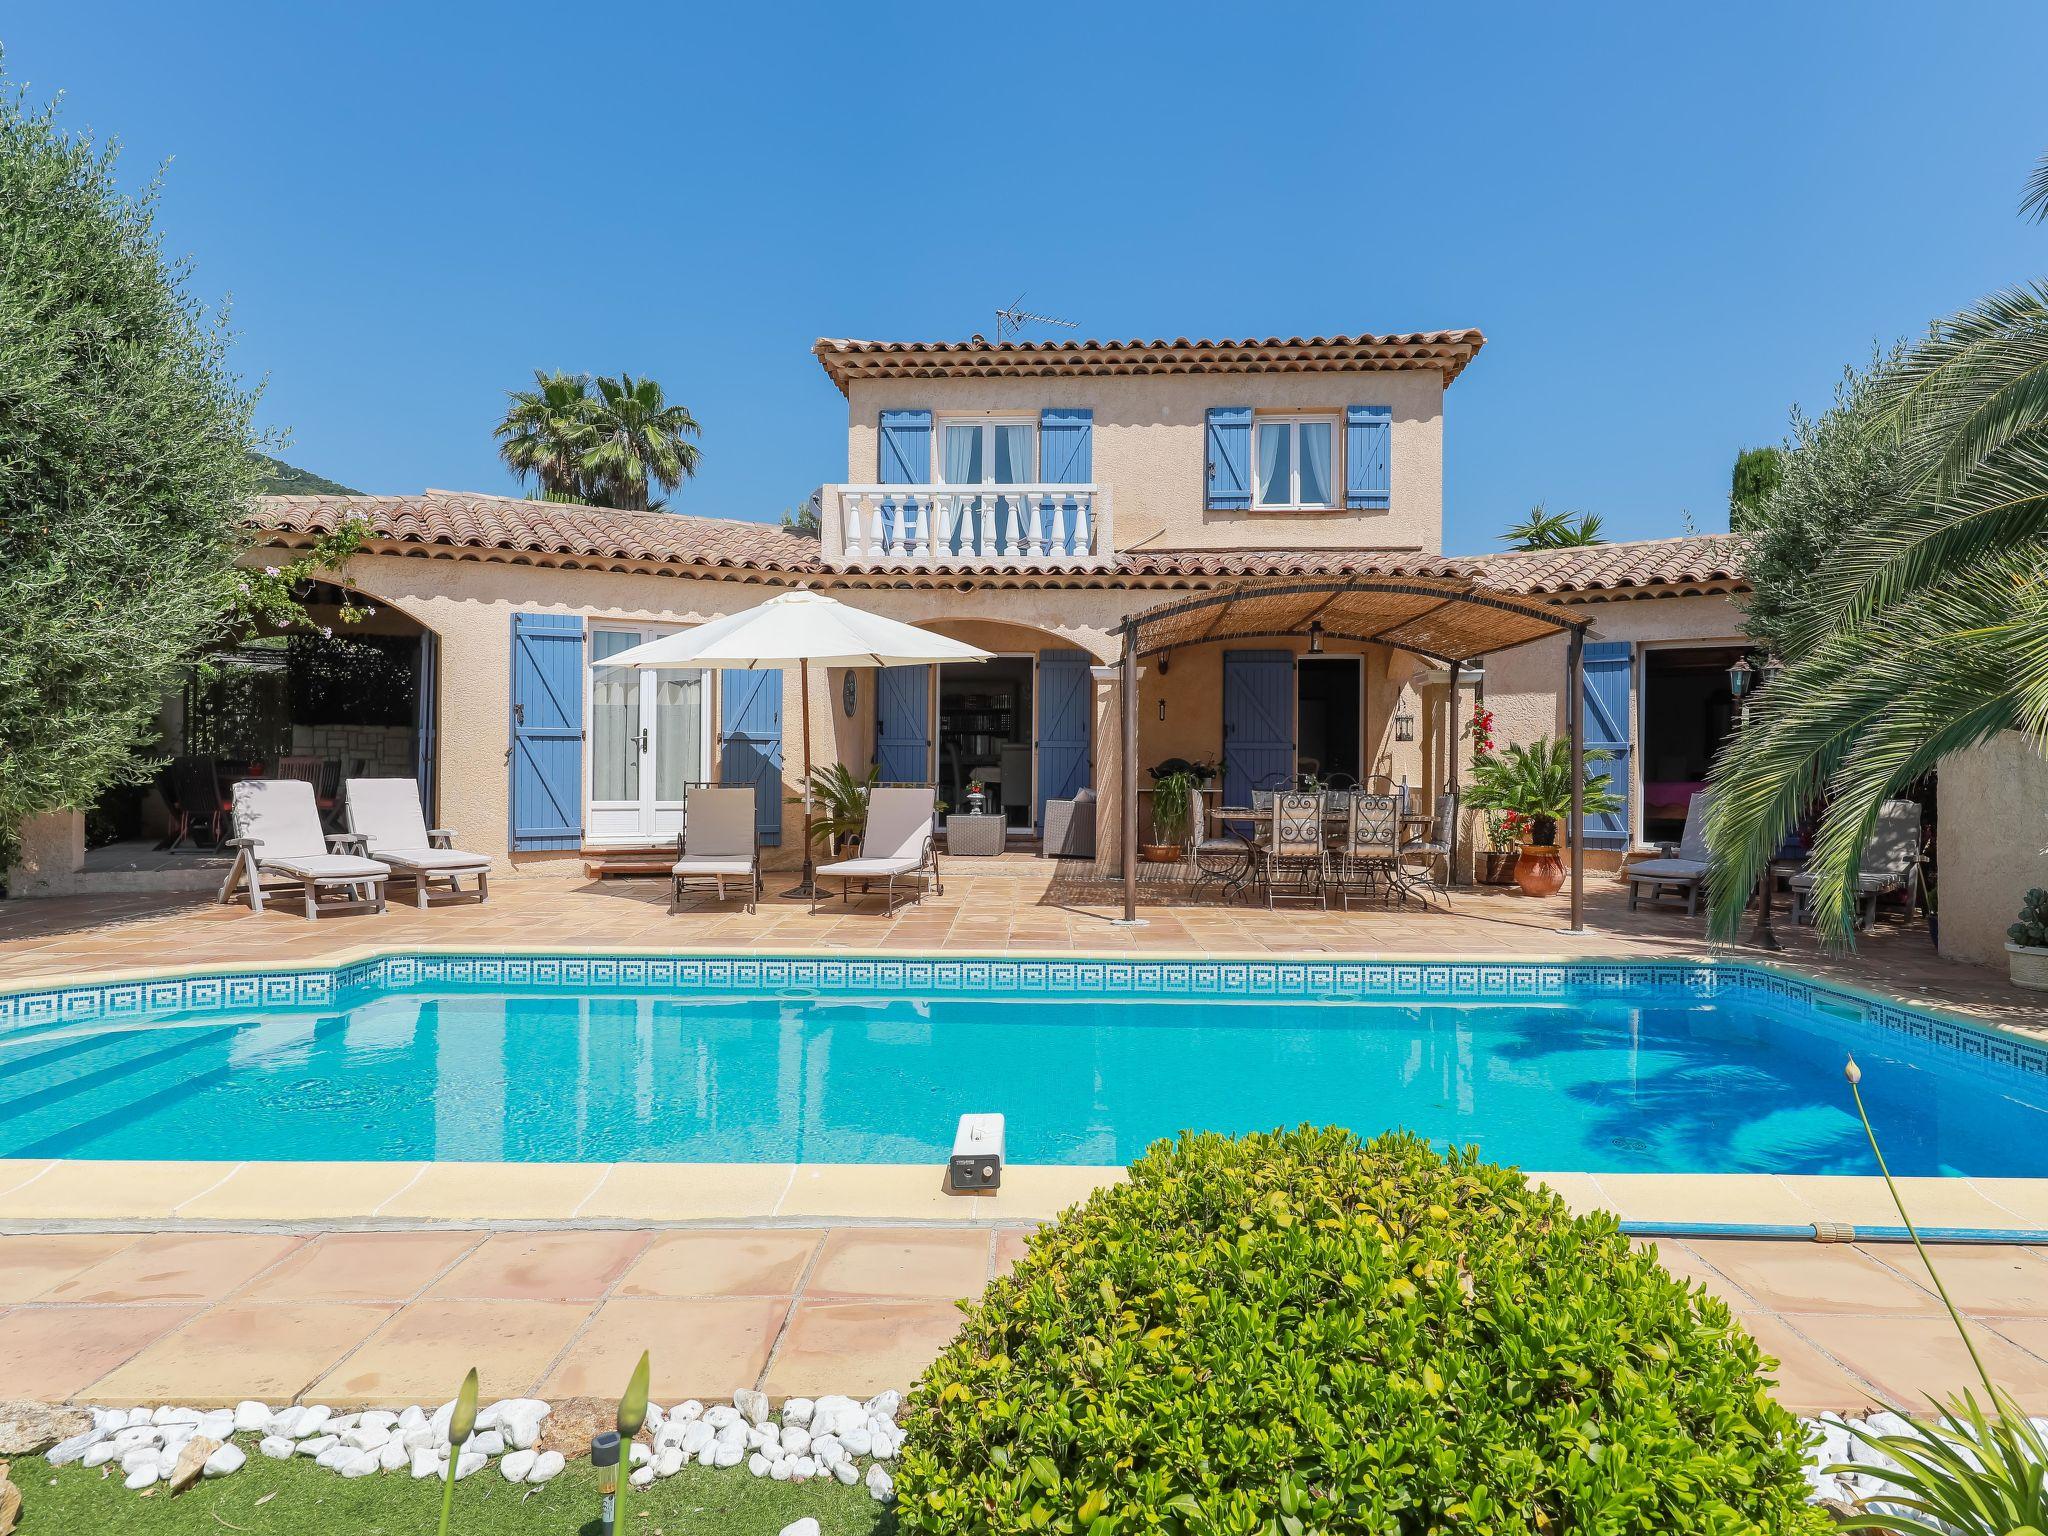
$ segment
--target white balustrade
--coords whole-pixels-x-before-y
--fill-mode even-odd
[[[1028,565],[1107,566],[1114,558],[1108,491],[1093,485],[1030,484],[995,486],[830,485],[822,488],[822,554],[827,561],[842,564],[888,564],[924,569],[966,565]]]

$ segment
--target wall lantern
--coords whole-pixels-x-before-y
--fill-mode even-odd
[[[1312,655],[1320,655],[1324,653],[1323,632],[1323,626],[1320,620],[1315,620],[1310,623],[1308,631],[1308,653]]]
[[[1404,691],[1397,705],[1393,719],[1394,735],[1396,742],[1411,742],[1415,740],[1416,728],[1416,717],[1410,708]]]
[[[1753,667],[1746,652],[1729,668],[1727,674],[1732,696],[1737,702],[1746,699],[1756,679],[1757,668]]]

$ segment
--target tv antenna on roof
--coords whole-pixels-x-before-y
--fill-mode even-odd
[[[1077,323],[1071,320],[1034,313],[1020,308],[1025,294],[1020,293],[1009,306],[996,311],[996,342],[1001,343],[1007,335],[1018,336],[1027,324],[1057,326],[1072,329],[1077,328]]]

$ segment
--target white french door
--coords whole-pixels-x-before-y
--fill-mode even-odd
[[[681,832],[686,786],[709,779],[710,723],[710,676],[704,671],[632,670],[605,665],[605,658],[657,637],[666,630],[594,623],[589,631],[586,843],[630,844],[670,838]]]

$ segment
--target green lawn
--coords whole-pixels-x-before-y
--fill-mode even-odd
[[[248,1466],[228,1478],[205,1482],[173,1500],[161,1484],[147,1497],[126,1490],[116,1469],[51,1468],[39,1458],[18,1458],[10,1473],[24,1497],[22,1536],[75,1536],[98,1532],[162,1532],[185,1536],[303,1536],[318,1531],[353,1536],[435,1536],[441,1485],[390,1472],[348,1481],[301,1458],[282,1463],[252,1455]],[[757,1478],[743,1470],[692,1467],[645,1490],[629,1490],[624,1536],[772,1536],[804,1514],[817,1518],[824,1536],[866,1536],[893,1531],[893,1518],[860,1486],[846,1487],[828,1479],[799,1485]],[[451,1532],[471,1536],[568,1536],[599,1531],[595,1478],[587,1463],[576,1464],[539,1489],[509,1484],[494,1464],[456,1485]]]

